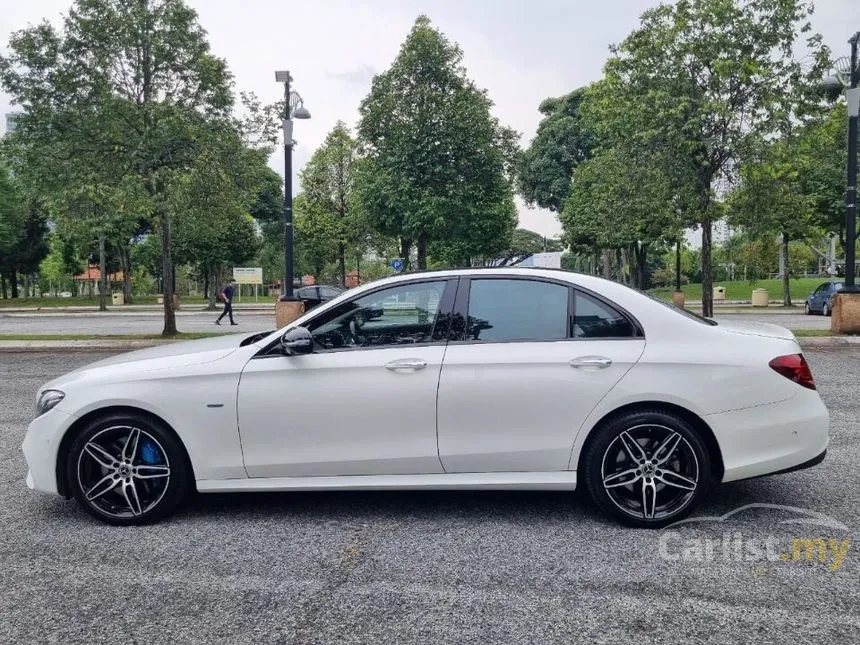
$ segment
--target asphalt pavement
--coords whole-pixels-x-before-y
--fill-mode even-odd
[[[5,313],[0,309],[0,334],[93,334],[102,335],[157,334],[162,331],[163,319],[160,311],[126,313],[113,311],[103,313],[93,312],[61,313],[27,312]],[[275,328],[274,311],[238,310],[233,314],[238,326],[230,327],[226,318],[219,329],[214,323],[221,312],[205,312],[198,309],[177,312],[177,326],[181,332],[236,331],[263,331]],[[797,314],[744,313],[717,315],[715,320],[752,321],[761,321],[773,323],[790,329],[830,329],[830,318]]]
[[[66,313],[4,313],[0,309],[0,334],[85,334],[108,335],[145,334],[160,334],[163,328],[163,314],[159,311],[127,313],[106,312]],[[181,311],[177,313],[177,327],[180,332],[263,331],[275,328],[275,312],[243,311],[234,312],[234,319],[238,326],[230,326],[228,318],[222,319],[220,328],[214,324],[220,313],[221,312]]]
[[[828,516],[831,526],[781,523],[799,514],[772,508],[750,508],[723,522],[691,523],[668,543],[665,532],[625,529],[602,517],[579,495],[560,493],[317,493],[200,495],[175,517],[155,526],[120,529],[98,524],[71,502],[30,492],[24,484],[25,464],[19,448],[37,387],[47,379],[99,358],[95,355],[0,355],[0,462],[3,468],[0,480],[0,643],[218,643],[552,643],[860,643],[860,487],[857,482],[860,469],[860,353],[830,348],[806,352],[832,417],[832,444],[822,465],[800,472],[725,485],[712,494],[699,515],[720,515],[753,503],[796,507]],[[727,536],[734,541],[773,538],[786,548],[793,537],[823,537],[850,547],[835,571],[832,562],[737,560],[732,547],[715,549],[710,560],[697,561],[696,545]]]

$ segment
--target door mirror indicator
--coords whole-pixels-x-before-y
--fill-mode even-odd
[[[313,353],[314,341],[310,331],[303,327],[296,327],[285,332],[281,338],[280,345],[283,353],[288,356],[307,354]]]

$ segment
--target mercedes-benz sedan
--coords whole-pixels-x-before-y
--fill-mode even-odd
[[[190,493],[340,489],[501,489],[570,490],[581,484],[603,511],[630,525],[660,527],[689,515],[713,484],[802,468],[822,461],[828,444],[828,415],[794,335],[771,324],[715,323],[682,311],[630,288],[596,277],[551,270],[508,268],[400,275],[354,289],[315,309],[282,330],[167,345],[113,357],[64,375],[39,389],[36,414],[23,443],[31,489],[75,498],[92,515],[111,524],[139,524],[171,514]]]

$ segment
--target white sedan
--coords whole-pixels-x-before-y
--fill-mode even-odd
[[[828,444],[828,415],[793,333],[772,324],[715,324],[619,284],[591,276],[544,269],[507,268],[408,274],[364,285],[318,307],[282,330],[173,344],[121,355],[78,369],[45,385],[37,394],[37,414],[23,441],[31,489],[75,498],[88,513],[110,524],[137,524],[168,516],[190,493],[340,489],[500,489],[572,490],[581,482],[600,509],[629,525],[659,527],[686,517],[714,484],[803,468],[821,462]]]

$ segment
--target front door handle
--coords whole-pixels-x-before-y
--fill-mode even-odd
[[[425,368],[427,366],[427,362],[422,359],[398,359],[385,364],[384,367],[389,370],[394,371],[405,371],[410,370],[414,371]]]
[[[610,358],[599,356],[582,356],[570,360],[569,365],[575,368],[598,368],[600,369],[608,367],[612,364],[612,360]]]

